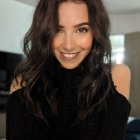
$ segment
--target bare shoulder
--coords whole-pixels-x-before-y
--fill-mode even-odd
[[[111,72],[112,70],[112,78],[118,92],[124,96],[128,99],[129,99],[130,86],[131,74],[130,69],[128,68],[129,67],[123,64],[116,64],[114,65],[113,66]]]
[[[21,87],[21,84],[22,76],[18,76],[15,80],[14,78],[13,80],[10,87],[10,94],[11,94],[17,90],[23,87],[22,85]],[[25,85],[25,83],[22,84]]]

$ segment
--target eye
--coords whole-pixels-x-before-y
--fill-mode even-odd
[[[63,30],[60,28],[58,28],[56,32],[57,33],[63,33]]]
[[[89,31],[90,30],[86,27],[82,27],[78,28],[76,32],[81,33],[85,33]]]

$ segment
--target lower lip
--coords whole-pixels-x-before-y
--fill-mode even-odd
[[[70,61],[74,60],[78,57],[79,53],[79,52],[73,57],[66,57],[62,54],[64,53],[61,53],[61,58],[65,61]]]

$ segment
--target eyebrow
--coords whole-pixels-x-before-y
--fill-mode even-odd
[[[91,25],[87,22],[82,22],[84,23],[81,23],[74,25],[75,28],[86,25],[90,26]],[[62,25],[58,25],[59,28],[64,28],[64,26]]]

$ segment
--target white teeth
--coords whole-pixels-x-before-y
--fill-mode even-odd
[[[77,54],[78,53],[74,54],[64,54],[63,52],[63,56],[67,58],[74,58]]]

